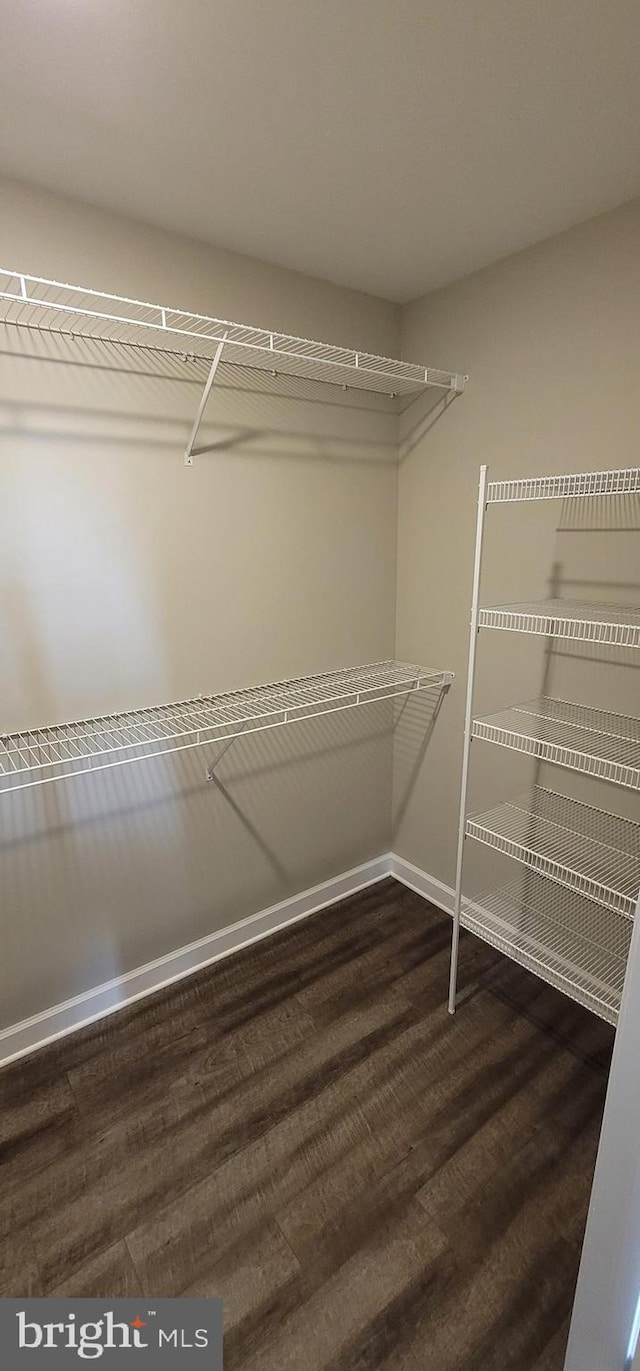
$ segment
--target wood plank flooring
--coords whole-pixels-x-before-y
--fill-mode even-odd
[[[453,1020],[446,1012],[450,920],[406,889],[390,879],[0,1073],[0,1295],[153,1296],[222,1294],[225,1302],[225,1371],[537,1371],[561,1371],[598,1136],[612,1037],[611,1029],[465,934],[461,942],[461,1007]]]

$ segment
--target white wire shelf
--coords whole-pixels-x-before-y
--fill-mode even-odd
[[[431,387],[460,394],[467,378],[459,374],[275,332],[173,308],[122,297],[0,268],[0,318],[11,324],[112,342],[130,347],[150,347],[210,361],[216,357],[220,343],[224,344],[222,360],[225,364],[285,374],[301,378],[392,395],[412,394]]]
[[[633,918],[640,885],[640,824],[623,819],[537,785],[529,794],[467,819],[466,831],[469,836],[523,863],[532,870],[626,917]]]
[[[201,696],[169,705],[137,710],[0,736],[0,793],[28,787],[222,741],[342,710],[431,688],[446,688],[454,678],[451,672],[392,661],[385,661],[344,670],[291,680],[215,696]]]
[[[509,605],[486,607],[479,609],[478,622],[480,627],[557,637],[601,645],[640,648],[640,608],[550,599]]]
[[[634,790],[640,790],[640,719],[633,718],[547,697],[542,697],[475,720],[472,724],[472,736],[575,771]]]
[[[474,899],[462,898],[461,925],[507,956],[612,1024],[617,1022],[633,923],[574,892],[565,890],[536,873],[526,871],[512,884]]]
[[[487,487],[486,504],[563,498],[584,498],[609,495],[640,493],[640,467],[595,472],[545,476],[490,482]]]

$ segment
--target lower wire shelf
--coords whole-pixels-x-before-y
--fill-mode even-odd
[[[389,660],[214,696],[200,696],[173,704],[99,717],[0,736],[0,794],[171,753],[228,740],[333,712],[405,695],[418,690],[446,688],[454,678],[452,672]]]
[[[464,896],[461,909],[461,924],[466,929],[613,1025],[617,1022],[633,925],[632,921],[534,872],[525,871],[510,885],[472,899]]]

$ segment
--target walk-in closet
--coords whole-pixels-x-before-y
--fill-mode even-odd
[[[0,1361],[147,1357],[149,1364],[231,1371],[636,1371],[640,1354],[640,1117],[636,1084],[640,1002],[640,198],[639,11],[625,0],[608,7],[471,5],[418,0],[114,1],[108,5],[9,0],[3,12],[0,148]]]

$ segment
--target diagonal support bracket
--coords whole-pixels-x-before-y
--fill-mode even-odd
[[[197,412],[185,451],[184,462],[186,466],[193,466],[194,455],[198,455],[194,447],[206,406],[222,356],[227,334],[218,345],[214,355]]]
[[[235,735],[226,742],[226,744],[207,768],[206,773],[206,782],[212,782],[215,778],[215,772],[222,759],[241,735]]]

